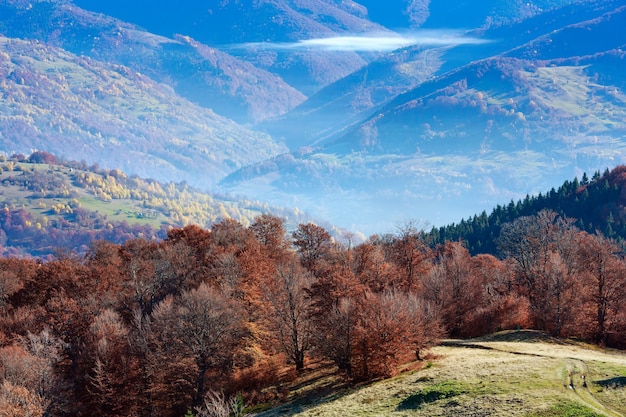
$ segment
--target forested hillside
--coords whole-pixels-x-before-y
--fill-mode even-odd
[[[27,157],[18,154],[0,161],[0,250],[3,255],[47,257],[59,251],[84,253],[95,240],[104,240],[114,243],[122,243],[131,238],[143,238],[149,240],[162,240],[170,228],[196,224],[206,228],[223,219],[234,219],[247,226],[260,213],[270,212],[280,216],[294,225],[306,218],[296,210],[273,207],[261,202],[226,196],[201,192],[182,182],[161,183],[155,180],[129,176],[119,170],[106,170],[76,162],[64,162],[48,152],[36,152]]]
[[[626,313],[623,302],[626,286],[626,262],[622,249],[606,238],[579,230],[569,221],[545,210],[532,217],[522,217],[502,228],[503,260],[490,255],[471,256],[461,242],[447,242],[432,249],[425,242],[424,235],[409,224],[392,235],[376,236],[357,246],[337,244],[324,228],[308,222],[288,234],[281,219],[261,214],[247,227],[232,219],[221,220],[209,230],[194,226],[170,230],[162,242],[134,238],[121,245],[101,241],[92,243],[85,256],[63,256],[44,263],[28,259],[0,258],[0,410],[12,410],[10,415],[53,416],[211,416],[215,408],[241,412],[244,404],[269,408],[291,396],[288,383],[312,364],[323,367],[349,382],[366,381],[391,376],[410,366],[418,368],[426,350],[442,337],[466,337],[483,335],[502,329],[534,328],[559,337],[573,337],[610,346],[626,346]]]
[[[311,415],[381,415],[476,416],[530,417],[626,415],[626,164],[626,55],[626,0],[212,0],[132,2],[124,0],[1,0],[0,5],[0,417],[241,417],[255,412],[287,416],[308,407]],[[320,398],[328,404],[363,386],[379,393],[357,398],[358,406],[327,413],[309,407]],[[413,381],[387,391],[375,382],[397,382],[399,373]],[[465,368],[472,368],[472,379],[454,379]],[[480,351],[480,361],[468,361],[469,351]],[[603,354],[581,357],[582,350]],[[559,344],[558,355],[545,351]]]
[[[592,234],[599,233],[607,237],[622,242],[626,237],[626,166],[619,166],[611,171],[607,169],[602,175],[598,170],[590,178],[585,172],[580,179],[575,178],[571,181],[566,181],[559,187],[534,196],[527,196],[522,200],[512,201],[507,205],[498,205],[488,215],[486,211],[455,224],[433,229],[428,233],[428,239],[436,244],[448,241],[464,241],[472,254],[485,253],[498,254],[497,240],[503,224],[515,221],[520,217],[535,215],[542,210],[550,210],[562,217],[567,217],[580,229]]]

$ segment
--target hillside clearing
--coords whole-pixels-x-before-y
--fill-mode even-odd
[[[295,401],[260,414],[265,417],[286,415],[309,416],[499,416],[626,416],[626,353],[605,350],[579,343],[557,340],[535,331],[500,332],[489,337],[464,341],[449,340],[430,350],[433,358],[424,369],[406,373],[392,379],[357,388],[345,389],[338,394],[303,403]]]

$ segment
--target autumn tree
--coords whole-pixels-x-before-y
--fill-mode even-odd
[[[408,321],[406,325],[410,329],[407,339],[407,345],[414,350],[416,360],[422,360],[422,353],[429,348],[436,345],[440,339],[446,335],[445,328],[442,322],[439,309],[422,297],[411,293],[406,295],[406,305]]]
[[[607,343],[609,335],[614,332],[620,312],[623,308],[623,301],[626,294],[625,286],[626,282],[626,265],[623,258],[622,249],[613,242],[600,235],[592,235],[585,233],[580,233],[577,240],[578,244],[578,260],[585,290],[583,296],[587,299],[578,300],[579,305],[586,301],[590,304],[590,311],[586,312],[586,320],[593,323],[592,335],[596,342],[603,345]]]
[[[442,316],[442,321],[451,335],[456,337],[465,335],[468,330],[466,325],[471,312],[480,304],[480,287],[477,283],[471,269],[470,256],[468,252],[460,242],[447,242],[438,248],[436,256],[433,261],[434,265],[422,280],[423,294],[426,299],[439,309]]]
[[[183,255],[177,263],[184,262],[185,286],[190,288],[198,286],[207,277],[209,267],[213,252],[213,244],[211,232],[196,225],[188,225],[181,229],[172,229],[168,231],[167,237],[164,242],[166,246],[175,252],[182,251]]]
[[[398,280],[404,290],[418,291],[420,284],[420,278],[426,275],[430,267],[429,262],[431,256],[430,249],[424,240],[424,235],[422,230],[418,227],[414,221],[409,221],[398,227],[398,231],[387,244],[389,247],[388,252],[389,260],[395,264],[399,270],[400,276]]]
[[[574,279],[575,278],[573,241],[577,232],[572,219],[557,217],[555,212],[543,210],[535,216],[521,217],[502,226],[498,243],[502,254],[512,259],[515,263],[516,278],[519,291],[528,298],[534,322],[538,328],[559,334],[565,325],[563,321],[571,319],[570,309],[572,293],[576,291]]]
[[[254,235],[252,231],[246,228],[238,221],[231,219],[225,219],[220,222],[215,224],[211,228],[211,239],[212,243],[226,251],[237,253],[243,252],[254,238]]]
[[[546,263],[545,273],[537,287],[539,290],[534,309],[536,322],[539,328],[543,329],[556,336],[572,334],[572,329],[576,324],[578,317],[577,313],[582,305],[581,294],[582,290],[578,276],[570,273],[568,265],[558,252],[551,252]]]
[[[131,312],[136,308],[140,310],[144,316],[148,316],[152,311],[154,307],[164,295],[161,292],[161,282],[155,281],[154,270],[154,265],[151,261],[153,255],[157,248],[156,244],[141,239],[137,239],[126,242],[121,249],[121,255],[123,262],[123,272],[125,276],[124,280],[129,300],[125,302],[127,310]]]
[[[34,393],[21,385],[16,385],[6,380],[2,380],[0,387],[0,417],[22,417],[26,416],[35,417],[42,417],[46,414],[47,400]]]
[[[361,379],[365,379],[384,376],[388,377],[396,374],[398,365],[409,360],[416,347],[416,341],[410,337],[415,330],[411,324],[417,324],[412,314],[418,312],[410,306],[411,300],[407,294],[397,291],[386,291],[382,293],[367,292],[364,298],[355,331],[353,362],[352,370],[356,371],[356,376]]]
[[[178,312],[178,304],[174,297],[170,295],[156,305],[150,317],[143,317],[138,310],[135,316],[132,329],[133,349],[140,355],[141,391],[141,396],[138,400],[142,403],[141,415],[145,416],[164,417],[175,415],[183,415],[191,407],[196,391],[197,366],[193,355],[187,343],[182,340],[182,330]]]
[[[123,281],[121,272],[123,269],[123,259],[120,253],[120,246],[103,240],[92,242],[84,258],[84,263],[88,270],[86,277],[91,290],[94,303],[105,308],[113,308],[118,307],[120,293],[123,291]]]
[[[13,345],[0,348],[0,411],[0,415],[10,417],[32,416],[41,417],[45,414],[51,401],[38,393],[36,387],[38,383],[35,375],[32,375],[34,370],[38,369],[39,365],[36,359],[20,346]]]
[[[83,405],[82,400],[86,394],[90,364],[85,346],[90,325],[96,312],[91,309],[91,303],[83,298],[74,298],[64,290],[59,290],[45,305],[45,309],[41,317],[54,334],[62,340],[64,360],[58,364],[58,372],[67,379],[68,386],[64,389],[68,390],[67,397],[76,399],[66,404],[70,413],[78,413]]]
[[[467,320],[467,336],[477,336],[490,333],[502,329],[511,329],[531,326],[528,299],[516,291],[514,268],[510,260],[500,260],[492,255],[483,254],[472,257],[471,262],[471,269],[475,279],[475,283],[479,288],[479,297],[475,302],[475,308],[471,311]]]
[[[396,266],[385,258],[384,250],[380,245],[369,241],[356,246],[352,252],[351,262],[354,273],[359,281],[368,287],[372,292],[380,292],[400,287],[400,284],[397,279],[400,275]]]
[[[276,260],[280,260],[286,255],[290,248],[290,243],[284,227],[284,220],[275,216],[268,214],[263,214],[256,217],[249,228],[253,233],[255,237],[262,247],[267,253],[269,257]]]
[[[321,261],[329,256],[333,248],[333,243],[331,235],[322,227],[309,222],[308,224],[299,224],[297,229],[292,233],[293,239],[293,244],[296,248],[303,266],[314,273],[319,273]]]
[[[124,416],[137,412],[137,393],[134,388],[136,379],[136,363],[130,349],[129,342],[129,332],[120,315],[111,309],[104,309],[94,320],[89,329],[89,343],[92,350],[92,366],[89,378],[89,412],[99,415]]]
[[[266,320],[272,333],[288,357],[290,361],[294,363],[297,371],[304,369],[305,352],[310,348],[312,333],[312,324],[309,316],[311,301],[308,291],[312,282],[312,277],[308,271],[302,267],[296,257],[282,261],[277,265],[276,272],[260,282],[261,290],[266,306]]]
[[[6,312],[10,305],[9,300],[10,297],[21,289],[22,289],[24,284],[21,278],[17,275],[16,271],[10,270],[0,270],[0,313],[6,313]]]
[[[236,298],[243,299],[247,297],[247,292],[254,283],[247,282],[251,275],[256,276],[257,272],[267,267],[263,259],[258,256],[259,244],[252,231],[244,227],[238,222],[230,219],[226,219],[217,224],[213,225],[211,232],[211,238],[213,246],[211,256],[208,260],[208,277],[212,285],[220,286]]]
[[[128,299],[125,304],[126,313],[130,315],[138,307],[144,316],[149,315],[157,303],[164,299],[167,295],[180,293],[185,283],[189,280],[193,282],[194,268],[193,254],[191,248],[183,242],[167,242],[159,244],[141,239],[135,239],[123,245],[120,252],[123,264],[124,280]]]
[[[314,340],[316,351],[333,362],[340,370],[345,371],[348,376],[352,378],[354,361],[356,330],[360,313],[356,300],[352,297],[340,297],[333,302],[323,314],[318,314],[314,316],[315,327]]]
[[[194,391],[193,406],[199,406],[207,390],[206,383],[207,372],[211,370],[225,372],[232,367],[232,361],[237,350],[243,347],[243,339],[245,335],[240,311],[234,302],[217,289],[202,283],[199,288],[184,292],[179,298],[177,313],[180,340],[191,353],[197,368],[197,373],[194,385]]]
[[[59,411],[58,380],[55,370],[56,365],[62,360],[62,342],[51,334],[49,330],[45,329],[39,334],[29,333],[12,345],[0,348],[0,381],[3,385],[0,389],[0,408],[7,410],[12,410],[17,414],[20,409],[27,416],[29,411],[35,415],[42,415],[55,411]]]

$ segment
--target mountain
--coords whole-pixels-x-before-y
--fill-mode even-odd
[[[297,149],[302,146],[307,146],[338,135],[352,124],[357,124],[369,116],[373,108],[379,107],[395,97],[431,78],[442,64],[441,56],[444,52],[441,48],[435,49],[413,46],[384,56],[363,67],[349,75],[323,88],[297,107],[280,117],[259,124],[259,128],[267,131],[275,138],[285,142],[290,149]]]
[[[572,4],[572,0],[535,0],[531,2],[524,2],[513,0],[484,0],[480,2],[449,0],[391,0],[383,2],[375,0],[362,0],[358,1],[368,9],[368,18],[394,30],[420,27],[425,28],[460,28],[467,29],[479,27],[485,27],[500,26],[539,15],[556,8]]]
[[[83,160],[110,168],[120,168],[130,173],[167,181],[187,180],[193,184],[207,187],[234,170],[284,152],[284,148],[277,144],[267,135],[247,129],[204,108],[197,106],[175,94],[172,89],[126,67],[76,55],[34,40],[24,40],[0,36],[0,70],[2,74],[0,84],[0,147],[6,154],[19,153],[30,154],[34,149],[52,152],[65,159]]]
[[[247,228],[258,215],[269,213],[283,219],[290,228],[309,219],[297,210],[269,206],[261,202],[212,193],[201,192],[185,183],[163,182],[128,175],[120,170],[105,170],[95,166],[87,167],[84,163],[63,161],[51,154],[37,151],[28,157],[18,155],[0,160],[0,193],[2,197],[2,209],[0,213],[0,255],[48,257],[62,250],[84,253],[95,240],[106,240],[113,243],[124,243],[127,239],[141,238],[152,240],[165,239],[168,230],[194,224],[206,229],[226,218],[236,220]]]
[[[286,83],[279,77],[224,52],[201,43],[188,36],[181,35],[168,37],[148,32],[133,24],[79,8],[67,1],[37,2],[29,5],[16,0],[0,5],[0,32],[9,37],[40,41],[80,56],[84,55],[100,61],[126,66],[174,89],[176,93],[204,107],[210,108],[219,114],[242,123],[261,120],[281,115],[305,99],[304,95]]]
[[[230,190],[258,191],[278,201],[284,198],[296,201],[310,198],[312,206],[335,222],[374,232],[410,216],[439,224],[450,222],[493,206],[499,201],[539,192],[566,178],[609,167],[624,161],[626,98],[622,90],[626,34],[622,29],[626,23],[625,7],[620,1],[579,5],[596,13],[574,13],[576,21],[571,21],[573,6],[567,6],[547,20],[539,18],[528,22],[544,24],[519,37],[520,43],[516,46],[509,43],[502,53],[476,60],[428,80],[372,111],[365,121],[314,146],[304,148],[232,174],[222,183]],[[568,16],[556,24],[545,26],[559,16]]]
[[[133,22],[154,33],[169,37],[179,34],[189,36],[207,45],[224,50],[258,67],[279,75],[290,85],[307,95],[311,94],[320,88],[349,74],[364,65],[372,53],[360,54],[355,52],[331,51],[298,45],[299,41],[317,38],[368,33],[391,33],[387,29],[366,19],[366,11],[362,5],[352,1],[316,0],[304,1],[274,0],[270,1],[232,0],[208,3],[197,0],[186,2],[182,8],[180,2],[172,0],[159,0],[146,7],[142,2],[130,4],[126,1],[116,0],[104,2],[89,0],[77,0],[76,4],[87,9],[105,13],[125,21]]]
[[[580,5],[587,1],[555,0],[536,0],[523,2],[516,0],[487,0],[478,2],[447,0],[431,0],[428,5],[427,16],[424,20],[423,27],[440,27],[469,28],[507,25],[507,24],[540,15],[551,10],[578,3]]]
[[[560,30],[566,26],[599,17],[615,8],[616,3],[607,2],[600,5],[593,3],[569,5],[528,16],[514,12],[514,6],[508,9],[508,16],[517,16],[510,25],[495,25],[489,14],[480,16],[492,22],[492,26],[482,26],[466,33],[459,31],[424,30],[413,32],[414,40],[422,43],[397,50],[385,55],[347,76],[325,87],[285,115],[260,125],[274,137],[284,141],[292,149],[326,140],[345,133],[346,129],[368,117],[375,108],[383,106],[395,97],[416,87],[430,79],[473,62],[508,52],[526,43]],[[304,132],[302,126],[308,127]]]
[[[505,201],[536,193],[569,177],[624,163],[624,53],[626,20],[623,0],[558,0],[469,2],[456,0],[407,1],[263,0],[190,1],[183,5],[167,0],[153,2],[35,1],[7,0],[0,4],[0,29],[3,57],[0,111],[0,149],[7,155],[41,150],[151,178],[180,181],[299,209],[358,231],[377,234],[412,216],[441,226]]]

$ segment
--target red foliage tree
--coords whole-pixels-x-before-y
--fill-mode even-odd
[[[293,243],[296,248],[301,260],[303,266],[315,274],[320,273],[322,260],[329,257],[333,249],[333,242],[329,233],[323,228],[312,223],[300,224],[297,229],[293,233]]]
[[[623,308],[622,303],[626,294],[626,264],[621,255],[623,250],[614,243],[601,236],[580,233],[578,237],[578,247],[577,258],[584,290],[577,301],[579,307],[585,301],[589,307],[581,319],[589,323],[591,330],[590,336],[594,338],[597,343],[606,344],[610,335],[615,333],[624,326],[620,312]]]
[[[277,265],[275,273],[267,276],[260,283],[260,290],[265,307],[265,320],[274,338],[279,344],[287,355],[290,361],[294,363],[297,371],[304,369],[305,354],[311,346],[312,332],[312,323],[309,316],[310,312],[311,300],[308,292],[312,282],[312,275],[300,265],[299,260],[293,256],[290,260],[286,260]]]
[[[417,324],[418,318],[413,315],[419,311],[411,305],[412,300],[408,295],[395,291],[387,291],[379,294],[368,292],[365,296],[361,305],[355,335],[353,361],[352,368],[355,372],[355,376],[360,379],[367,379],[379,377],[388,377],[396,374],[401,363],[407,362],[417,347],[417,342],[412,336],[416,329],[412,326]]]
[[[481,287],[473,273],[471,266],[471,257],[465,247],[460,242],[447,242],[438,249],[433,267],[423,281],[424,297],[441,310],[442,320],[450,334],[455,337],[467,335],[471,330],[467,325],[472,312],[481,302]]]

